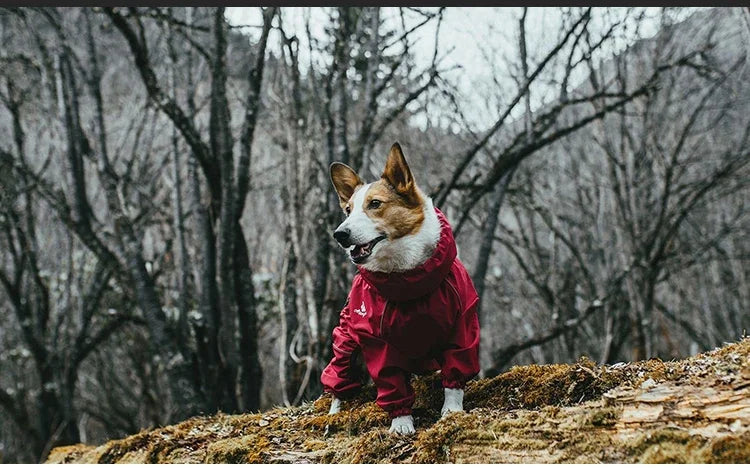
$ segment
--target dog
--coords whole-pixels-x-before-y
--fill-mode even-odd
[[[341,401],[363,385],[352,365],[354,356],[360,353],[377,390],[376,403],[391,416],[391,432],[406,435],[416,432],[411,410],[415,397],[410,381],[412,375],[440,370],[444,392],[443,417],[453,411],[463,411],[464,384],[479,372],[479,327],[477,313],[478,296],[467,271],[458,258],[452,230],[445,216],[418,187],[400,146],[396,141],[391,148],[380,180],[366,184],[353,169],[341,162],[330,165],[330,176],[346,218],[334,231],[333,236],[358,268],[346,303],[340,314],[339,323],[333,332],[333,357],[320,376],[324,390],[333,395],[329,415],[341,411]]]

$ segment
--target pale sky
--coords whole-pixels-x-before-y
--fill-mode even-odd
[[[511,79],[505,64],[515,58],[518,50],[517,38],[518,22],[522,12],[521,7],[454,7],[445,9],[443,23],[438,37],[441,54],[447,54],[442,63],[444,68],[461,66],[447,78],[458,86],[468,118],[479,128],[494,121],[485,114],[494,111],[498,105],[496,101],[514,90],[516,85]],[[529,56],[531,62],[547,53],[557,40],[562,14],[560,8],[530,8],[527,17],[527,36]],[[297,34],[301,41],[300,63],[304,68],[309,62],[306,49],[305,19],[309,14],[313,37],[325,37],[324,29],[329,23],[328,8],[318,7],[284,7],[283,12],[284,27],[288,32]],[[436,21],[420,30],[417,41],[412,47],[418,67],[429,66],[433,53]],[[261,25],[260,9],[256,7],[227,8],[227,19],[234,25],[244,24]],[[642,23],[639,37],[649,37],[657,31],[658,23],[654,18],[659,14],[660,8],[644,8],[647,17],[651,18]],[[594,26],[606,17],[617,18],[625,14],[626,8],[595,9],[592,22]],[[610,55],[618,51],[634,38],[635,30],[631,28],[616,41],[614,47],[601,52]],[[400,22],[397,8],[383,8],[381,15],[386,21]],[[406,11],[406,24],[415,24],[422,18],[417,13]],[[541,104],[544,96],[532,96],[533,106]],[[247,28],[246,32],[256,38],[259,33],[258,28]],[[679,12],[679,17],[686,17],[689,10]],[[277,48],[279,43],[272,41],[268,47]],[[438,8],[424,8],[425,11],[436,11]]]

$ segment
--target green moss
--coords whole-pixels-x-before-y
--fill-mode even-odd
[[[607,391],[621,385],[638,385],[651,377],[655,382],[678,379],[683,373],[657,359],[633,363],[617,368],[600,366],[583,356],[576,364],[559,364],[515,366],[508,371],[493,378],[471,382],[467,385],[465,408],[470,409],[476,408],[517,409],[534,409],[549,405],[571,405],[598,398]]]
[[[691,435],[685,430],[677,428],[663,428],[644,434],[629,444],[629,450],[634,454],[640,454],[644,452],[652,445],[660,445],[666,443],[671,443],[684,445],[691,441]]]
[[[234,415],[219,414],[193,418],[176,425],[143,432],[96,447],[80,445],[55,449],[49,457],[49,462],[179,462],[263,463],[304,461],[309,463],[394,462],[493,462],[655,462],[709,462],[742,463],[750,461],[750,432],[717,436],[712,422],[697,416],[690,420],[675,419],[675,423],[691,428],[666,427],[658,421],[637,426],[617,424],[629,400],[599,399],[604,392],[619,386],[617,395],[626,395],[650,378],[658,385],[669,381],[672,388],[704,388],[711,385],[724,392],[750,378],[750,338],[721,349],[678,362],[644,361],[611,367],[599,366],[585,358],[571,364],[518,366],[494,378],[468,382],[464,406],[472,412],[454,414],[439,420],[443,397],[439,373],[418,377],[412,383],[417,395],[414,410],[417,433],[415,437],[396,436],[386,432],[391,420],[375,403],[375,388],[370,384],[344,402],[341,413],[329,416],[330,395],[294,408],[277,408],[261,413]]]
[[[615,408],[602,408],[604,409],[592,410],[586,421],[586,424],[597,427],[606,427],[613,426],[619,417],[621,412]]]
[[[532,365],[512,367],[509,371],[491,379],[474,382],[467,386],[466,397],[466,408],[490,407],[500,409],[537,408],[547,405],[561,405],[583,401],[598,397],[611,386],[600,378],[601,373],[592,361],[582,358],[577,364]]]
[[[415,401],[414,408],[415,412],[420,412],[436,419],[439,418],[443,402],[444,393],[441,376],[438,372],[427,375],[418,377],[412,380],[412,386],[415,391]]]
[[[413,461],[417,463],[442,463],[451,461],[450,456],[450,451],[451,445],[462,440],[464,432],[467,428],[472,428],[477,427],[478,422],[476,416],[465,413],[452,413],[438,423],[420,433],[414,445],[415,449],[415,456]]]
[[[390,433],[386,430],[381,429],[368,433],[366,437],[359,437],[357,441],[350,451],[351,455],[346,461],[352,463],[364,463],[371,464],[391,459],[395,454],[395,449],[399,447],[404,442],[404,438]]]
[[[319,414],[324,414],[328,412],[332,399],[331,394],[324,394],[312,403],[314,413]]]
[[[690,435],[685,429],[670,427],[652,431],[643,435],[624,447],[625,453],[633,459],[641,463],[695,463],[701,449],[706,441],[703,437]]]
[[[76,444],[76,445],[57,447],[52,449],[48,458],[47,463],[71,463],[83,457],[87,453],[96,447],[83,444]]]
[[[302,447],[304,449],[307,451],[312,451],[323,450],[329,447],[329,444],[322,440],[316,439],[311,439],[303,442]]]
[[[266,461],[268,450],[271,444],[266,437],[254,434],[242,437],[226,439],[211,443],[208,447],[206,453],[205,463],[228,463],[232,464],[245,463],[262,463]]]
[[[750,433],[746,432],[740,436],[725,436],[711,442],[704,454],[703,458],[705,463],[730,463],[734,464],[745,463],[750,463]]]
[[[638,460],[639,463],[664,464],[665,463],[690,463],[690,454],[686,451],[685,446],[677,443],[669,442],[664,442],[664,443],[648,447],[641,457]]]
[[[636,459],[643,463],[750,463],[750,433],[746,432],[738,436],[730,435],[711,440],[698,436],[692,436],[685,431],[674,429],[667,429],[655,431],[643,437],[631,449],[636,451],[643,450],[642,455]]]
[[[99,463],[115,463],[126,454],[136,452],[140,450],[148,450],[152,443],[153,434],[147,431],[144,431],[137,434],[118,441],[112,441],[108,443],[104,451],[97,461]]]
[[[333,433],[341,431],[349,435],[357,435],[369,430],[388,426],[390,421],[387,413],[381,409],[373,402],[358,407],[343,408],[340,412],[334,415],[319,415],[306,419],[303,423],[303,428]]]

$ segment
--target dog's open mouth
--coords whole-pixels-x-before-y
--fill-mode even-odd
[[[375,245],[386,238],[386,236],[382,235],[365,244],[355,245],[350,252],[350,257],[353,262],[358,264],[363,262],[370,256]]]

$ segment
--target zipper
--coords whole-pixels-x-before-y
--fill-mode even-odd
[[[379,334],[380,337],[383,337],[383,324],[384,318],[388,308],[389,302],[390,301],[386,300],[385,305],[383,311],[381,315],[380,325]]]
[[[458,302],[459,306],[459,310],[457,311],[456,316],[457,316],[464,312],[462,300],[456,288],[452,283],[451,281],[447,280],[446,279],[446,283],[450,286],[454,293]]]

